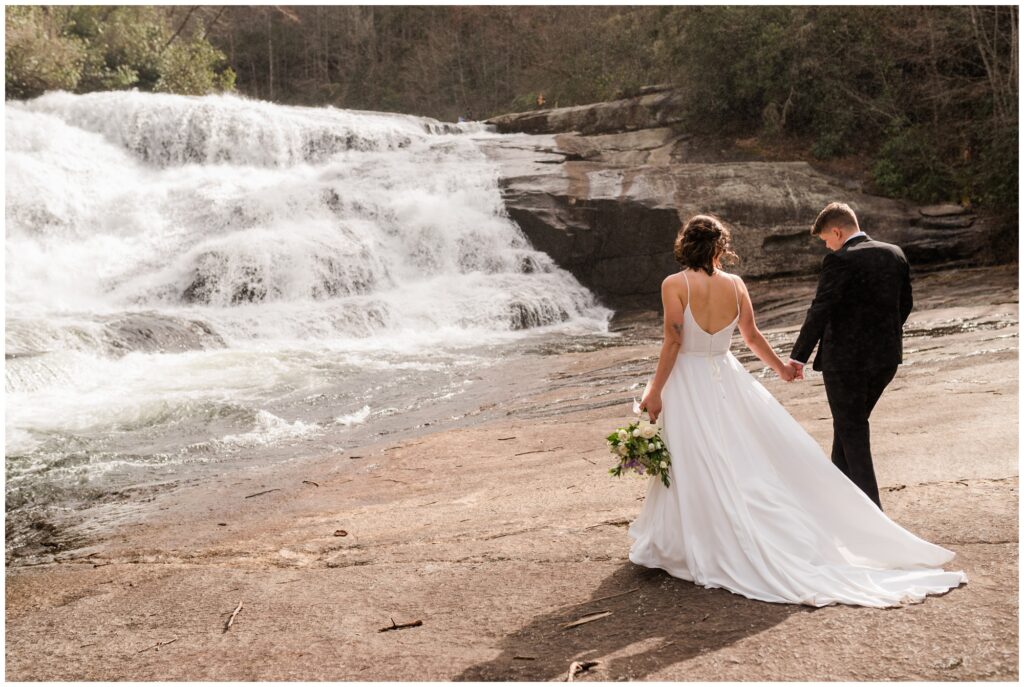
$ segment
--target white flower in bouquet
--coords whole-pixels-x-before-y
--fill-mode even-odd
[[[667,462],[663,461],[660,462],[660,466],[662,469],[666,469],[668,466]]]
[[[621,444],[617,447],[617,451],[620,456],[624,456],[628,454],[628,448],[625,444]]]
[[[623,442],[628,440],[629,436],[629,434],[623,429],[619,429],[618,434],[619,440]]]
[[[652,423],[642,420],[639,426],[640,434],[643,438],[648,439],[653,438],[658,432],[657,427]]]
[[[639,427],[633,429],[632,434],[635,438],[636,437],[640,436],[640,431]]]
[[[649,442],[647,445],[647,452],[653,452],[655,449],[653,444]]]

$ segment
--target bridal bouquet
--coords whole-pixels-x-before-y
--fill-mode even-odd
[[[639,418],[626,427],[617,429],[606,438],[611,452],[618,457],[619,463],[608,471],[612,476],[620,477],[624,472],[633,471],[638,474],[659,477],[666,487],[670,485],[669,475],[670,455],[660,436],[661,418],[655,423],[651,423],[648,419]],[[634,398],[633,413],[641,414],[639,405]]]

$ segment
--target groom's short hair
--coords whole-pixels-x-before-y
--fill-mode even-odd
[[[817,235],[828,227],[837,225],[845,229],[859,230],[859,225],[855,214],[849,205],[839,202],[830,202],[818,215],[812,227],[811,232],[812,235]]]

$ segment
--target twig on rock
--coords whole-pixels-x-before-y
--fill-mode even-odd
[[[176,637],[169,640],[163,641],[137,651],[137,653],[141,653],[145,651],[169,644],[175,641],[177,641],[178,637]]]
[[[587,527],[583,530],[587,530],[605,525],[618,526],[626,526],[630,524],[630,520],[627,518],[619,518],[621,519],[607,520]]]
[[[561,629],[568,629],[592,622],[606,617],[611,615],[613,611],[598,611],[582,617],[572,622],[563,625]]]
[[[244,498],[249,498],[261,495],[272,492],[282,490],[279,488],[273,488],[275,489],[271,489],[259,492],[245,496]]]
[[[517,453],[513,456],[518,456],[536,453],[549,452],[564,448],[563,446],[560,446],[548,449],[534,450],[523,452]]]
[[[224,628],[223,632],[227,632],[233,624],[235,617],[242,608],[244,603],[241,600],[238,605],[235,609],[231,614]]]
[[[311,484],[317,487],[321,486],[317,482],[310,480],[302,480],[302,483],[307,484]]]
[[[381,628],[377,632],[382,632],[407,628],[422,626],[423,622],[422,620],[417,620],[412,622],[400,624],[396,624],[393,619],[394,618],[389,617],[393,625],[387,627]]]

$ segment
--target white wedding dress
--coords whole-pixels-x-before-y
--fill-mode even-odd
[[[822,606],[837,603],[877,607],[897,606],[922,601],[926,595],[945,592],[967,581],[965,573],[941,570],[956,554],[919,538],[891,520],[834,465],[811,436],[728,350],[739,317],[714,335],[701,330],[687,304],[684,313],[683,344],[662,392],[662,436],[671,456],[670,487],[651,477],[641,512],[627,530],[633,540],[628,559],[709,588],[720,587],[755,600]]]

